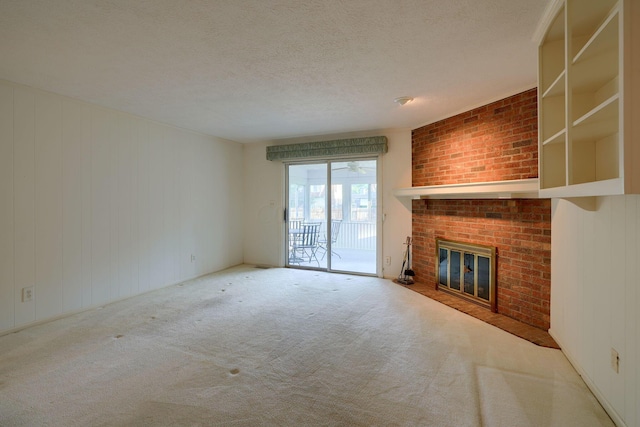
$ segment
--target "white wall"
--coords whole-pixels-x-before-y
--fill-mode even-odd
[[[252,264],[274,266],[282,266],[283,252],[284,245],[281,241],[283,231],[284,187],[284,170],[281,162],[266,161],[266,144],[257,143],[255,144],[245,144],[243,148],[244,170],[244,246],[244,259],[246,263]]]
[[[411,187],[412,181],[411,136],[411,130],[404,131],[388,132],[383,134],[389,139],[389,152],[382,156],[382,173],[383,187],[382,191],[383,203],[383,213],[385,217],[383,224],[382,249],[383,250],[382,259],[384,264],[385,257],[391,256],[391,266],[383,265],[383,275],[387,278],[394,278],[398,276],[401,269],[406,237],[412,235],[412,204],[410,199],[405,198],[401,200],[392,195],[392,191],[397,188]]]
[[[284,193],[284,167],[282,162],[266,161],[266,146],[274,144],[250,144],[244,146],[244,175],[245,231],[244,254],[246,263],[279,266],[284,266],[284,226],[283,211],[285,206]],[[411,204],[409,200],[400,201],[392,195],[392,189],[411,186],[411,130],[390,130],[319,136],[283,141],[279,143],[293,143],[384,135],[388,140],[389,152],[381,156],[382,187],[381,196],[383,213],[387,217],[382,226],[382,259],[390,255],[392,262],[390,266],[384,266],[384,277],[396,277],[400,271],[406,236],[411,235]]]
[[[640,200],[640,196],[597,197],[594,210],[583,209],[571,202],[563,200],[552,200],[552,250],[551,333],[561,346],[564,352],[605,407],[620,425],[640,426]],[[611,348],[615,348],[620,356],[620,371],[616,374],[611,367]]]
[[[242,262],[242,222],[238,214],[242,208],[242,145],[197,134],[8,82],[0,81],[0,332],[165,286]],[[21,302],[21,289],[33,286],[35,298],[30,302]]]

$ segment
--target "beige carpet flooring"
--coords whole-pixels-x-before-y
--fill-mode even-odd
[[[610,419],[559,350],[540,347],[383,279],[284,269],[260,269],[241,266],[0,337],[0,426],[471,426],[612,426]]]

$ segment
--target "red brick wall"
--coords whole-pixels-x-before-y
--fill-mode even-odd
[[[413,130],[412,135],[412,178],[413,186],[419,186],[509,180],[532,178],[538,177],[537,127],[537,93],[535,88],[519,94],[426,126]]]
[[[414,200],[413,205],[413,268],[419,281],[435,284],[435,238],[495,246],[498,252],[497,271],[497,312],[542,329],[549,329],[551,210],[550,200]],[[521,179],[537,177],[537,91],[533,89],[412,131],[413,186],[417,186]]]
[[[435,283],[435,239],[440,238],[468,243],[478,243],[497,247],[497,308],[500,313],[545,330],[549,328],[550,302],[550,276],[551,204],[549,199],[523,200],[413,200],[413,269],[416,273],[416,279],[423,283]]]

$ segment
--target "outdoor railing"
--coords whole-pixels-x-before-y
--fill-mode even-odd
[[[341,248],[350,249],[375,250],[376,246],[376,222],[342,222],[340,226],[340,230],[337,238],[337,242],[332,246],[337,249]]]
[[[336,249],[376,250],[376,222],[371,222],[357,221],[349,222],[341,221],[337,239],[333,246]],[[307,222],[319,222],[321,221],[307,221],[300,219],[290,220],[290,229],[300,228],[300,224]],[[320,234],[320,239],[324,240],[327,235],[326,222],[321,222]]]

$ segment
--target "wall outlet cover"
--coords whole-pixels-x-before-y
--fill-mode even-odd
[[[22,288],[22,302],[28,302],[33,300],[34,296],[34,289],[31,285],[31,287],[28,287]]]
[[[613,348],[611,348],[611,367],[614,372],[619,373],[619,360],[620,362],[619,353]]]

